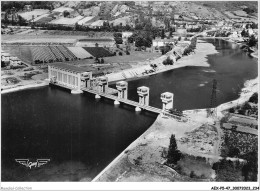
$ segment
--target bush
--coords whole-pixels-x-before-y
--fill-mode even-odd
[[[122,56],[123,55],[122,52],[119,52],[119,55]]]
[[[250,97],[249,102],[257,104],[258,102],[258,93],[255,93]]]
[[[173,61],[174,60],[170,59],[169,55],[166,60],[163,61],[163,64],[166,65],[173,65]]]
[[[237,182],[242,181],[242,177],[241,173],[242,165],[238,164],[239,165],[234,165],[232,161],[229,161],[225,159],[223,159],[218,162],[213,164],[213,165],[212,169],[215,170],[215,171],[217,175],[216,179],[217,181],[226,182]]]
[[[126,55],[130,55],[130,52],[128,51],[126,51]]]
[[[192,172],[191,170],[190,174],[190,178],[195,178],[196,176],[196,175],[193,170]]]
[[[240,150],[239,149],[235,147],[231,147],[229,150],[229,152],[228,156],[233,157],[238,157],[240,153]]]
[[[255,46],[257,44],[257,40],[254,35],[251,35],[248,42],[248,46],[251,47]]]
[[[230,108],[229,111],[230,113],[234,113],[235,111],[235,109],[234,108]]]
[[[250,110],[251,108],[250,104],[247,102],[242,106],[242,108],[240,109],[245,110]]]

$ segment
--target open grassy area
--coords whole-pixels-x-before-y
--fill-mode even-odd
[[[148,52],[136,51],[132,51],[131,50],[130,55],[126,55],[124,52],[122,56],[116,56],[104,58],[105,63],[129,63],[127,62],[131,63],[136,62],[147,61],[147,59],[152,60],[161,56],[161,53],[153,52]]]

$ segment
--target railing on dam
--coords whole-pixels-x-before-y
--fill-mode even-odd
[[[94,94],[101,95],[99,96],[105,97],[112,100],[116,100],[123,103],[137,107],[141,108],[145,110],[160,114],[162,111],[161,109],[150,106],[144,105],[142,105],[137,102],[127,99],[118,98],[117,96],[111,95],[105,93],[97,92],[97,91],[86,88],[83,88],[80,90],[84,91]]]

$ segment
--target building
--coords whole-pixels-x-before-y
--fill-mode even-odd
[[[21,65],[22,63],[22,62],[19,58],[11,56],[10,59],[10,65]]]
[[[25,5],[23,10],[26,11],[32,11],[33,10],[32,5]]]
[[[50,81],[52,83],[67,87],[73,90],[72,93],[80,93],[82,87],[86,87],[90,85],[90,80],[92,77],[92,72],[94,69],[90,67],[88,68],[84,68],[71,65],[63,63],[52,63],[48,65],[48,78]]]
[[[10,59],[11,55],[9,53],[1,52],[1,61],[6,61],[4,62],[10,61]]]
[[[161,47],[170,46],[172,48],[173,48],[175,44],[175,40],[173,38],[169,39],[163,39],[157,38],[153,40],[152,43],[152,50],[155,51],[157,50],[158,52]]]
[[[133,32],[122,32],[122,37],[123,39],[127,39],[129,37],[133,35]]]
[[[159,47],[169,45],[174,45],[175,44],[175,40],[173,38],[169,39],[163,39],[158,38],[154,39],[152,43],[154,47]]]
[[[249,28],[248,27],[248,32],[249,36],[253,35],[254,33],[253,29]]]

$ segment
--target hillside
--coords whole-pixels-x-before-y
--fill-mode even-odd
[[[31,4],[34,9],[47,9],[52,10],[61,7],[67,7],[75,10],[76,13],[86,17],[89,16],[100,16],[102,18],[118,25],[121,23],[124,24],[130,21],[126,21],[125,18],[130,18],[131,22],[130,25],[134,25],[135,16],[143,14],[147,16],[152,14],[152,17],[157,19],[165,15],[169,18],[173,16],[179,18],[179,16],[186,20],[206,19],[217,20],[224,20],[236,22],[245,21],[243,22],[250,21],[257,22],[258,18],[257,17],[258,10],[257,9],[257,1],[189,1],[174,1],[170,2],[142,1],[123,2],[115,1],[101,1],[97,2],[91,1],[57,1],[49,2],[51,1],[31,2],[26,1],[20,2],[21,1],[12,2],[4,1],[1,5],[2,11],[10,11],[12,7],[15,7],[17,12],[22,12],[24,5]],[[119,20],[123,18],[123,21]]]

